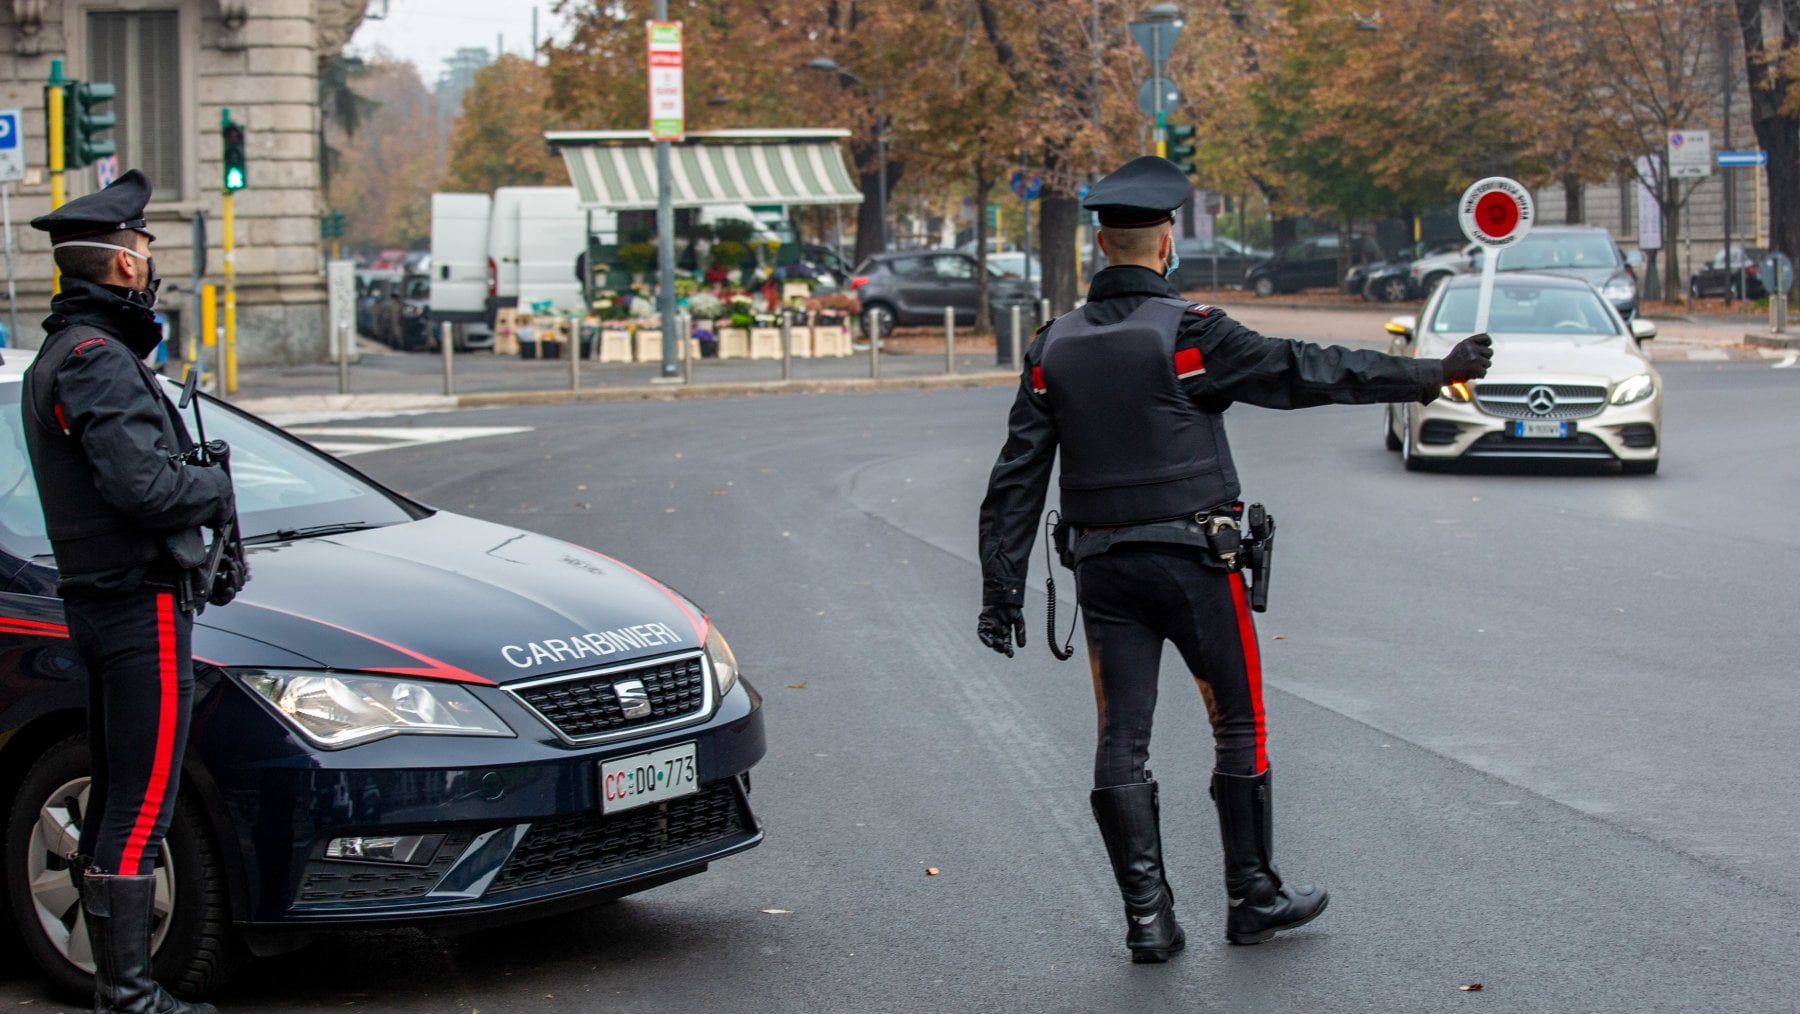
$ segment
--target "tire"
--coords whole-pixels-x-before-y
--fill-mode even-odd
[[[863,308],[861,316],[862,328],[865,338],[884,338],[892,334],[895,326],[895,315],[893,309],[883,303],[873,303]]]
[[[1689,294],[1690,298],[1695,299],[1703,298],[1702,289],[1697,279],[1691,279],[1689,286]]]
[[[8,813],[4,840],[6,892],[13,923],[24,939],[25,949],[58,990],[75,999],[92,999],[92,966],[77,897],[60,854],[65,844],[71,852],[86,799],[90,770],[86,735],[80,734],[58,742],[37,759],[26,774]],[[165,912],[153,931],[153,970],[159,982],[182,997],[199,998],[215,994],[245,957],[243,946],[232,925],[222,862],[191,798],[179,799],[157,870],[157,910]],[[51,827],[64,832],[62,838],[45,838]]]
[[[1405,410],[1401,419],[1402,434],[1400,451],[1403,467],[1409,472],[1420,472],[1428,470],[1429,464],[1425,459],[1415,453],[1410,414],[1410,410]]]
[[[1397,452],[1402,449],[1402,441],[1394,432],[1394,422],[1391,409],[1384,412],[1384,444],[1387,450]]]
[[[1628,475],[1648,475],[1655,474],[1658,470],[1660,457],[1646,460],[1621,461],[1621,474]]]
[[[1383,302],[1398,302],[1406,300],[1410,294],[1407,280],[1401,276],[1392,276],[1378,281],[1375,294],[1376,298]]]
[[[1253,293],[1260,298],[1267,298],[1275,294],[1276,288],[1273,278],[1266,275],[1255,278],[1253,284]]]

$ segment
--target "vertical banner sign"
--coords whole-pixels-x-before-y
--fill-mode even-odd
[[[1459,221],[1466,237],[1483,248],[1483,261],[1474,331],[1478,334],[1487,330],[1498,259],[1502,251],[1522,239],[1530,230],[1534,215],[1534,206],[1528,190],[1516,181],[1502,177],[1490,177],[1478,181],[1467,189],[1459,200]]]
[[[681,141],[684,133],[684,106],[682,24],[678,21],[648,21],[649,114],[651,139],[655,141]]]
[[[1655,178],[1656,167],[1649,156],[1642,156],[1637,161],[1637,177],[1635,185],[1637,205],[1638,248],[1646,252],[1660,250],[1662,246],[1662,228],[1661,207],[1654,192],[1643,180]]]

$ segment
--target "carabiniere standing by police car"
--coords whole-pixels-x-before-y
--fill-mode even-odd
[[[1233,944],[1254,944],[1311,920],[1327,906],[1324,889],[1285,883],[1271,862],[1271,802],[1259,658],[1250,606],[1266,594],[1274,524],[1258,503],[1246,515],[1222,417],[1235,401],[1283,410],[1329,404],[1431,401],[1443,385],[1485,376],[1493,351],[1485,333],[1461,341],[1444,360],[1416,359],[1265,337],[1238,324],[1215,307],[1186,303],[1165,279],[1176,267],[1170,214],[1191,192],[1187,177],[1168,160],[1145,155],[1099,181],[1083,204],[1098,213],[1100,243],[1111,264],[1094,277],[1085,306],[1042,327],[1024,356],[1023,375],[979,517],[984,600],[977,628],[982,642],[1009,657],[1025,643],[1024,580],[1056,453],[1062,451],[1060,523],[1055,538],[1065,564],[1074,567],[1100,721],[1091,805],[1125,905],[1128,948],[1135,962],[1162,962],[1185,945],[1163,864],[1157,786],[1146,767],[1163,642],[1173,642],[1199,685],[1213,725],[1216,757],[1210,786],[1220,820],[1228,901],[1226,937]]]
[[[57,567],[68,628],[89,678],[88,727],[93,776],[76,855],[68,857],[95,959],[95,1012],[212,1012],[213,1006],[179,1001],[156,985],[150,967],[156,861],[175,808],[193,690],[190,638],[196,609],[230,601],[248,576],[240,551],[223,556],[224,536],[209,553],[202,526],[232,530],[236,506],[222,442],[197,449],[145,359],[163,337],[154,316],[158,283],[143,214],[152,189],[145,175],[133,169],[100,192],[74,200],[30,224],[48,233],[64,281],[44,324],[48,338],[24,377],[23,426]]]

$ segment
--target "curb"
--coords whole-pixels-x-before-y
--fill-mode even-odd
[[[1800,336],[1785,334],[1777,334],[1765,332],[1759,333],[1746,333],[1744,337],[1747,344],[1762,348],[1784,350],[1800,349]]]
[[[489,392],[450,396],[440,395],[394,394],[291,396],[233,400],[233,406],[260,416],[347,412],[419,412],[514,406],[530,406],[582,402],[630,401],[660,401],[757,395],[842,393],[891,390],[991,387],[1018,382],[1018,374],[1010,371],[984,371],[973,373],[884,378],[843,378],[785,381],[752,381],[643,387]]]

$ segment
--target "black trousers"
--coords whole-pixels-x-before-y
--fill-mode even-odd
[[[1177,546],[1126,545],[1082,561],[1077,572],[1078,599],[1082,607],[1096,699],[1099,726],[1094,775],[1096,789],[1144,781],[1158,687],[1158,675],[1164,641],[1175,644],[1202,692],[1213,727],[1216,771],[1251,776],[1268,768],[1259,654],[1243,577],[1208,565],[1199,551]]]
[[[136,592],[121,596],[69,598],[64,603],[70,634],[89,674],[90,694],[88,720],[93,779],[80,834],[79,849],[99,872],[131,876],[152,873],[173,815],[194,687],[190,645],[193,615],[177,608],[174,591],[148,585]]]

